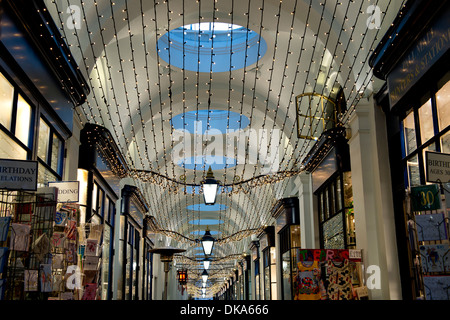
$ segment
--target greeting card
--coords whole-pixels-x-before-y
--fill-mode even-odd
[[[84,262],[83,266],[83,270],[97,270],[97,269],[99,258],[94,256],[86,256]]]
[[[38,289],[38,270],[23,270],[25,271],[24,276],[24,291],[37,291]]]
[[[450,276],[425,276],[423,277],[425,292],[426,300],[449,300],[448,288],[450,287]]]
[[[8,233],[11,220],[11,217],[0,217],[0,241],[6,241]]]
[[[2,274],[6,265],[8,254],[9,248],[5,247],[0,247],[0,274]]]
[[[53,287],[52,282],[52,275],[51,264],[41,264],[40,267],[40,280],[41,292],[52,292]]]
[[[88,256],[97,256],[97,245],[98,241],[95,239],[88,239],[86,240],[85,255]]]
[[[96,283],[90,283],[85,286],[84,291],[82,298],[82,300],[95,300],[96,295],[97,285]]]
[[[450,259],[449,244],[434,244],[432,245],[421,245],[419,249],[420,251],[423,272],[427,273],[432,272],[441,272],[450,271]]]
[[[65,235],[64,232],[53,232],[51,243],[53,248],[64,248]]]
[[[31,226],[26,224],[24,224],[12,223],[11,228],[12,226],[10,248],[11,250],[20,251],[28,251],[29,247],[30,234]]]
[[[447,232],[445,222],[445,218],[443,213],[439,213],[437,214],[432,214],[416,215],[415,219],[417,227],[418,241],[429,241],[442,240],[447,239]]]

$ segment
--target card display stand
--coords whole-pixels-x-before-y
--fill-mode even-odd
[[[436,184],[413,187],[406,191],[406,205],[408,238],[410,253],[410,258],[412,285],[414,293],[416,299],[427,300],[450,300],[450,260],[449,241],[450,183],[445,184]]]
[[[80,211],[78,203],[60,203],[56,202],[57,188],[43,188],[35,192],[29,192],[0,190],[0,300],[91,300],[98,299],[99,277],[99,268],[101,261],[101,245],[103,225],[87,223],[80,223]]]
[[[7,300],[22,300],[27,299],[40,300],[45,299],[47,294],[43,288],[47,285],[48,267],[41,266],[51,264],[50,240],[53,233],[53,224],[56,205],[54,194],[42,194],[27,192],[0,190],[0,219],[2,226],[1,246],[4,252],[0,264],[2,265],[1,274],[2,291],[1,298]]]

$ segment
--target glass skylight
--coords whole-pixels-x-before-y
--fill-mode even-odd
[[[255,63],[265,54],[267,47],[265,40],[257,33],[244,27],[238,25],[216,22],[206,22],[187,25],[174,29],[161,36],[157,44],[157,48],[159,56],[170,65],[183,69],[191,71],[208,72],[228,72],[232,70],[240,69]]]
[[[203,204],[198,204],[190,205],[186,207],[188,210],[199,211],[215,211],[226,210],[228,207],[226,205],[220,204],[208,205],[201,203]]]
[[[196,225],[205,225],[210,226],[212,225],[223,224],[223,222],[222,220],[214,219],[201,219],[197,220],[193,220],[189,221],[189,224]]]

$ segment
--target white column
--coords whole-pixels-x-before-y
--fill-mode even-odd
[[[311,249],[316,247],[316,237],[318,238],[316,227],[314,212],[313,207],[313,202],[312,183],[311,174],[305,173],[300,173],[295,181],[298,188],[299,208],[299,212],[301,235],[301,247]]]
[[[353,116],[349,121],[352,136],[349,140],[355,217],[356,244],[358,248],[363,250],[363,258],[365,269],[364,275],[367,281],[371,299],[401,299],[401,292],[395,231],[395,226],[389,163],[384,115],[379,107],[375,106],[372,97],[360,101]]]

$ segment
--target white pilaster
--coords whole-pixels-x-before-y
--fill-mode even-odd
[[[305,173],[300,173],[295,181],[298,189],[299,207],[299,212],[301,235],[301,247],[311,249],[316,248],[316,241],[317,233],[313,207],[313,203],[312,184],[311,174]]]
[[[364,273],[366,280],[375,280],[367,282],[371,299],[401,299],[401,293],[393,207],[385,123],[383,113],[374,103],[372,97],[367,100],[361,100],[349,122],[351,129],[351,137],[349,141],[353,190],[356,236],[356,244],[358,248],[363,250],[363,258],[366,271],[369,266],[378,266],[375,270],[379,271],[379,277],[373,273]]]

